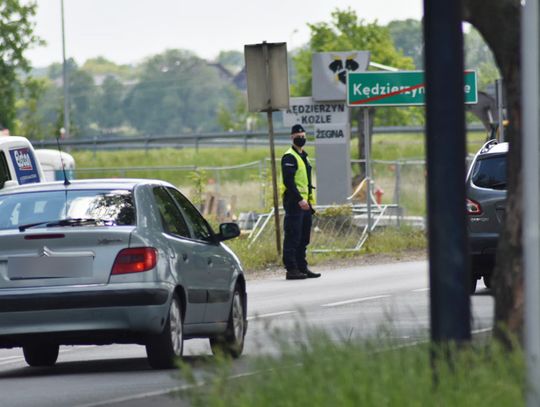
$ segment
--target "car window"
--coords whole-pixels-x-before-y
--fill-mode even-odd
[[[490,156],[483,158],[477,160],[472,171],[472,180],[473,184],[481,188],[500,189],[506,189],[507,176],[506,167],[506,155],[499,155],[497,156]]]
[[[193,232],[193,238],[200,240],[208,240],[213,234],[212,230],[206,221],[198,211],[191,203],[188,199],[181,194],[178,190],[172,188],[168,188],[168,190],[174,198],[180,207],[192,226]]]
[[[11,180],[11,176],[7,162],[5,155],[3,151],[0,151],[0,188],[2,188],[5,182]]]
[[[156,187],[154,190],[154,194],[162,220],[164,229],[168,233],[183,237],[191,237],[190,234],[189,229],[183,216],[175,202],[163,187]]]
[[[131,192],[126,190],[70,190],[68,191],[46,191],[19,193],[0,196],[0,229],[14,229],[21,225],[26,225],[31,223],[50,222],[68,218],[90,218],[105,221],[110,225],[134,225],[136,221],[135,210]]]

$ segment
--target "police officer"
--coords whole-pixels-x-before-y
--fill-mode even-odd
[[[303,149],[306,141],[304,128],[299,124],[292,126],[291,133],[292,146],[283,155],[281,162],[283,187],[284,187],[283,204],[285,212],[284,225],[284,235],[283,262],[286,269],[286,279],[300,279],[320,277],[320,273],[315,273],[309,270],[306,259],[306,248],[310,240],[314,199],[312,191],[311,172],[312,168],[306,153]]]

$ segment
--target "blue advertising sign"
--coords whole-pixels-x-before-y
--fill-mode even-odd
[[[15,170],[18,182],[20,185],[40,182],[40,178],[37,170],[34,157],[32,151],[27,147],[22,147],[10,150],[10,154]]]

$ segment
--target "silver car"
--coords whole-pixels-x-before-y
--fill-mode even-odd
[[[26,362],[32,366],[49,366],[56,362],[60,345],[130,343],[145,344],[149,363],[154,368],[171,368],[182,353],[184,339],[208,337],[213,351],[237,357],[242,353],[247,324],[246,318],[247,296],[244,275],[238,258],[222,241],[239,236],[239,227],[233,223],[221,223],[219,233],[215,233],[189,200],[169,183],[153,180],[108,179],[102,180],[74,181],[67,185],[61,182],[34,184],[0,190],[0,348],[22,347]]]

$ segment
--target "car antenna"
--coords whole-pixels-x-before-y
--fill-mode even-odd
[[[65,166],[62,155],[62,151],[61,146],[59,140],[59,136],[56,136],[57,147],[59,152],[60,158],[61,163],[62,167],[64,182],[64,184],[66,187],[70,185],[70,182],[68,178],[66,173]]]

